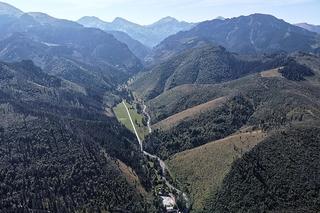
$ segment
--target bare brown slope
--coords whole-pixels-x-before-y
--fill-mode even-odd
[[[281,77],[281,72],[280,74],[279,69],[283,68],[282,66],[281,68],[277,68],[261,72],[260,75],[261,73],[261,77],[269,78],[272,77]]]

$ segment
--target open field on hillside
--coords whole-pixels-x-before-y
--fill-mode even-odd
[[[229,171],[233,162],[240,157],[246,152],[252,149],[252,148],[266,137],[265,133],[261,131],[252,131],[250,132],[239,132],[231,136],[207,144],[194,149],[188,150],[175,155],[167,161],[172,175],[184,186],[188,189],[194,203],[193,208],[196,212],[204,207],[205,201],[209,195],[215,194],[221,185],[224,178]]]
[[[280,68],[276,68],[274,69],[273,69],[261,72],[261,77],[269,78],[270,77],[280,77],[282,76],[280,72],[279,73],[279,69],[282,69]]]
[[[142,141],[147,133],[148,135],[148,130],[144,124],[143,123],[143,116],[139,114],[138,114],[137,110],[135,106],[130,104],[126,102],[122,102],[116,106],[113,110],[119,122],[120,122],[124,125],[131,131],[134,133],[134,130],[131,123],[129,118],[125,107],[124,105],[125,103],[127,107],[134,123],[137,131],[139,135],[140,139],[142,139]]]
[[[153,127],[155,129],[159,128],[165,130],[171,128],[171,127],[176,125],[185,120],[187,120],[194,117],[195,116],[205,112],[209,110],[211,110],[222,105],[228,99],[225,97],[221,97],[216,99],[215,99],[206,103],[198,105],[171,116],[155,124]]]

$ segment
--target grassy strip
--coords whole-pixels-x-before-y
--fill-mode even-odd
[[[143,123],[143,116],[138,113],[136,108],[135,105],[132,105],[126,102],[123,102],[119,104],[113,109],[118,120],[120,122],[126,126],[126,128],[127,128],[134,133],[134,130],[132,126],[126,110],[124,104],[125,103],[128,108],[130,114],[134,123],[136,129],[141,140],[144,140],[145,136],[148,134],[148,130],[146,126]]]

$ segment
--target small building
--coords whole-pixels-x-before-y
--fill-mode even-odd
[[[162,203],[168,213],[177,213],[179,212],[177,208],[176,210],[176,201],[174,196],[170,194],[169,196],[160,196],[162,199]]]

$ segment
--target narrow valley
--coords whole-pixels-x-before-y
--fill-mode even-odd
[[[252,213],[320,213],[320,31],[319,0],[276,1],[250,0],[219,1],[211,0],[144,0],[140,1],[124,0],[44,0],[5,0],[0,5],[0,213]]]
[[[156,196],[159,196],[162,200],[162,204],[166,211],[167,212],[179,212],[188,213],[191,204],[187,194],[178,189],[172,184],[175,184],[171,182],[166,177],[170,176],[169,170],[165,162],[155,155],[151,154],[144,150],[143,141],[140,137],[137,130],[136,125],[132,118],[131,114],[128,108],[127,103],[124,99],[121,103],[125,108],[127,115],[129,119],[134,133],[139,143],[141,150],[146,157],[151,160],[155,160],[159,165],[161,170],[158,173],[163,181],[165,186],[169,189],[169,192],[163,193],[159,192]],[[146,124],[147,122],[148,134],[152,133],[152,129],[150,123],[151,118],[147,111],[147,107],[143,102],[143,108],[142,112],[143,116],[147,119]],[[177,201],[179,198],[184,200],[179,204],[184,206],[178,206]],[[120,123],[123,118],[118,119]],[[170,178],[171,181],[173,180]]]

